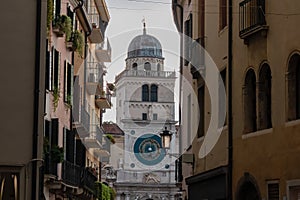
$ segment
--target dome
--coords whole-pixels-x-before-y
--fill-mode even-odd
[[[128,49],[127,60],[128,58],[143,57],[148,57],[163,58],[162,55],[162,48],[160,43],[159,40],[154,37],[150,35],[146,34],[146,30],[144,25],[144,33],[141,35],[136,36],[131,42],[129,45]]]

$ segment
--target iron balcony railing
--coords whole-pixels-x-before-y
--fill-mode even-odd
[[[153,71],[135,70],[124,70],[124,71],[120,73],[120,74],[116,76],[116,81],[123,77],[152,77],[169,78],[175,78],[175,72],[169,71]]]
[[[243,0],[239,5],[240,28],[240,29],[239,33],[241,38],[243,35],[256,29],[261,26],[266,25],[265,14],[265,0]]]
[[[81,106],[81,120],[82,124],[87,131],[89,132],[90,130],[90,117],[89,113],[85,110],[83,106]]]
[[[53,162],[51,158],[49,153],[45,153],[44,157],[45,173],[46,174],[50,175],[57,176],[57,163]]]
[[[102,20],[102,19],[95,5],[94,4],[90,4],[87,8],[87,12],[91,23],[94,28],[99,28],[101,32],[103,38],[105,38],[105,31],[107,27],[108,23]]]
[[[83,172],[83,176],[81,184],[81,188],[82,187],[92,192],[94,192],[95,188],[95,186],[94,185],[97,180],[97,175],[95,171],[91,171],[93,170],[90,168],[85,168]]]
[[[91,130],[90,128],[91,137],[96,139],[101,145],[102,143],[102,139],[104,132],[100,126],[100,120],[96,113],[94,109],[91,109],[91,125],[90,123]]]
[[[67,184],[74,186],[79,186],[80,184],[80,180],[82,172],[82,168],[80,166],[76,165],[75,164],[65,160],[62,164],[62,180]]]

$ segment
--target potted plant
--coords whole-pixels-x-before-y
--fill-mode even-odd
[[[51,161],[54,163],[61,163],[64,159],[64,151],[63,147],[59,147],[58,145],[55,145],[51,147],[50,153]]]
[[[105,135],[107,139],[109,139],[112,144],[115,144],[115,139],[111,134],[107,134]]]
[[[60,15],[62,16],[57,16],[54,21],[53,28],[53,32],[55,32],[58,37],[63,37],[64,33],[66,36],[66,41],[70,40],[72,27],[71,21],[70,17],[69,17],[65,15]]]
[[[71,34],[70,40],[66,43],[67,48],[72,51],[77,51],[80,55],[81,57],[83,53],[84,43],[84,37],[82,33],[80,31],[76,30],[77,31],[73,31]]]

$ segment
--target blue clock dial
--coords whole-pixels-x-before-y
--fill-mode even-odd
[[[146,165],[155,165],[159,163],[164,159],[165,155],[165,150],[162,149],[161,140],[159,136],[152,134],[145,134],[137,139],[135,142],[134,147],[134,152],[137,159],[141,162]]]

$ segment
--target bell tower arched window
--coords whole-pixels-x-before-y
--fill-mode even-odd
[[[255,73],[253,69],[249,69],[246,75],[244,88],[243,89],[244,109],[244,132],[246,133],[255,132],[256,130],[256,80]]]
[[[147,71],[150,71],[151,69],[151,64],[148,62],[147,61],[144,65],[144,69]]]
[[[145,84],[145,85],[142,86],[142,101],[149,101],[149,86]]]
[[[151,85],[151,102],[157,102],[158,101],[158,97],[157,92],[158,94],[158,89],[157,85],[153,85],[155,84]]]
[[[133,63],[132,65],[132,69],[135,70],[137,70],[137,63]]]

